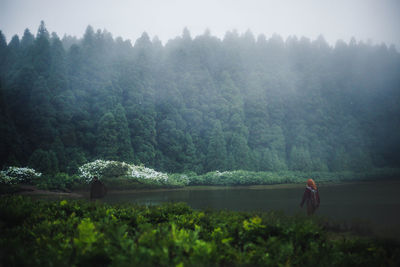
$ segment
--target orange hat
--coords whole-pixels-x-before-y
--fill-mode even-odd
[[[307,180],[307,184],[310,188],[311,187],[315,190],[317,190],[317,187],[313,179],[309,179]]]

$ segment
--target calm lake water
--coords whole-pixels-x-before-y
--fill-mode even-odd
[[[302,210],[299,206],[305,186],[299,185],[275,185],[271,186],[216,187],[212,186],[188,187],[183,189],[137,192],[110,192],[103,201],[111,203],[124,202],[151,205],[166,202],[184,202],[196,209],[202,209],[206,208],[242,211],[260,211],[281,210],[287,214],[306,213],[305,206]],[[371,182],[319,185],[321,204],[317,214],[339,221],[353,222],[357,221],[390,234],[392,233],[400,237],[400,181],[385,181],[381,182]]]

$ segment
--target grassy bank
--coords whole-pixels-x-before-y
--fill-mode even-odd
[[[400,264],[400,248],[398,242],[364,238],[355,236],[348,238],[335,238],[334,228],[314,219],[302,217],[288,217],[278,213],[251,213],[222,211],[194,210],[183,204],[167,204],[160,206],[112,205],[67,200],[57,201],[36,201],[22,197],[2,197],[0,203],[0,260],[2,266],[191,266],[226,266],[251,265],[268,266],[289,265],[312,266],[395,266]]]

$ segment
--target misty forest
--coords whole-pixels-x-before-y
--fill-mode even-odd
[[[186,27],[180,36],[163,43],[145,32],[134,43],[88,25],[82,38],[49,32],[42,20],[36,33],[26,29],[22,36],[15,35],[9,40],[0,32],[0,266],[336,266],[400,266],[400,203],[398,195],[400,170],[400,54],[394,45],[378,44],[353,39],[329,44],[322,35],[315,39],[298,36],[282,37],[278,34],[256,36],[251,32],[228,31],[223,38],[216,37],[208,30],[194,38]]]
[[[194,172],[198,174],[216,170],[276,171],[281,170],[306,171],[356,171],[387,167],[400,167],[400,55],[392,46],[367,44],[353,40],[348,43],[339,40],[333,48],[321,37],[313,41],[306,38],[289,37],[286,41],[277,34],[268,39],[264,36],[254,37],[250,31],[240,35],[235,32],[228,32],[222,41],[207,32],[193,39],[186,28],[181,36],[171,40],[165,46],[155,37],[152,41],[145,32],[134,44],[119,38],[114,39],[110,33],[88,27],[82,39],[66,36],[61,40],[54,32],[50,35],[42,22],[35,37],[28,29],[21,38],[15,35],[7,45],[4,35],[0,35],[1,79],[1,165],[27,165],[43,172],[64,172],[73,174],[82,163],[98,159],[132,162],[170,173]]]

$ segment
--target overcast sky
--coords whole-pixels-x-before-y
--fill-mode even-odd
[[[348,42],[353,35],[358,41],[371,41],[376,44],[383,42],[389,45],[394,43],[398,51],[400,47],[400,0],[265,0],[123,0],[0,0],[0,28],[6,36],[8,42],[15,33],[21,36],[25,28],[29,28],[35,34],[41,20],[44,20],[49,31],[55,32],[61,37],[65,34],[82,37],[87,25],[91,25],[96,29],[105,29],[112,33],[114,37],[120,36],[133,42],[145,31],[152,37],[157,35],[164,43],[170,39],[182,34],[183,27],[187,27],[193,36],[200,35],[208,28],[213,35],[223,38],[226,32],[235,29],[241,34],[249,28],[256,36],[262,33],[269,37],[274,33],[278,33],[284,38],[290,35],[305,36],[315,40],[320,33],[332,44],[341,39]]]

